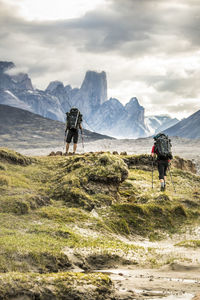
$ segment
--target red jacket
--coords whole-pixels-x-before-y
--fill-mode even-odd
[[[153,153],[157,154],[157,151],[155,151],[155,145],[153,145],[151,152],[151,153],[155,154]],[[170,159],[168,159],[168,162],[170,162]]]
[[[153,145],[151,152],[151,153],[155,153],[155,145]]]

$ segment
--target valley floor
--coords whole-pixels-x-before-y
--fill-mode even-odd
[[[81,142],[78,145],[78,149],[77,153],[104,151],[109,151],[112,153],[113,151],[122,152],[127,152],[127,154],[150,154],[153,143],[153,138],[143,138],[134,140],[130,139],[107,140],[109,139],[93,141],[95,142],[84,143],[84,148]],[[185,138],[172,137],[172,147],[173,155],[177,155],[184,158],[193,160],[197,163],[200,169],[200,139],[195,140],[183,139]],[[16,150],[25,155],[48,155],[52,151],[60,151],[64,152],[63,144],[55,147],[55,143],[53,146],[49,145],[49,147],[43,148],[33,148],[27,149],[17,148]],[[15,149],[14,144],[12,149]]]

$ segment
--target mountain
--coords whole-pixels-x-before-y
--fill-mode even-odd
[[[187,118],[186,118],[179,122],[175,125],[171,127],[164,131],[164,132],[170,136],[177,136],[186,138],[195,139],[200,138],[200,110],[199,110],[193,114]]]
[[[11,62],[0,62],[0,104],[5,104],[10,105],[31,111],[37,114],[56,120],[64,121],[64,112],[57,97],[54,96],[43,91],[39,90],[33,88],[31,80],[28,75],[24,73],[20,73],[16,75],[12,75],[8,72],[16,66]]]
[[[144,109],[138,102],[137,98],[132,98],[124,107],[118,100],[114,98],[110,98],[110,99],[102,104],[99,109],[95,112],[90,120],[90,126],[92,126],[99,132],[103,134],[113,135],[118,138],[134,138],[147,136],[147,131],[144,122]]]
[[[121,138],[132,138],[145,137],[153,134],[158,131],[161,131],[175,124],[179,120],[164,116],[145,117],[145,109],[139,103],[138,99],[134,97],[124,106],[117,99],[113,98],[107,99],[107,80],[105,71],[99,73],[94,71],[87,71],[82,84],[80,88],[72,88],[69,84],[65,86],[62,82],[57,80],[50,82],[45,90],[34,89],[30,77],[25,73],[18,73],[14,75],[15,69],[14,63],[10,62],[0,62],[0,104],[8,105],[26,110],[50,119],[64,122],[66,117],[65,113],[73,106],[78,107],[83,115],[83,124],[84,128],[104,134]]]
[[[21,147],[25,148],[50,147],[56,147],[63,146],[64,136],[65,124],[61,122],[45,118],[39,115],[34,114],[28,111],[13,107],[5,105],[0,105],[0,145],[13,148],[14,147],[15,149]],[[101,139],[111,139],[110,137],[103,135],[98,134],[84,129],[83,131],[84,141],[87,142],[96,140]]]
[[[80,89],[76,94],[72,97],[71,102],[72,105],[77,107],[86,118],[88,121],[89,119],[93,113],[95,113],[104,102],[107,101],[107,84],[106,73],[104,72],[99,73],[92,71],[87,71],[84,79]]]
[[[154,134],[163,131],[172,126],[178,123],[180,121],[176,118],[171,118],[170,116],[166,115],[157,115],[153,116],[146,116],[145,119],[145,124],[151,134]]]

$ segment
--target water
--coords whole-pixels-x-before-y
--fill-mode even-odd
[[[179,295],[170,295],[166,297],[158,298],[159,297],[153,298],[148,298],[148,300],[190,300],[195,296],[191,294],[181,294]]]

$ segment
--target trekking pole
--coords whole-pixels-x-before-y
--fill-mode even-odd
[[[83,133],[82,129],[81,127],[81,132],[82,142],[83,152],[84,150],[84,146]]]
[[[174,183],[172,179],[171,171],[170,170],[170,165],[168,165],[168,168],[171,180],[172,185],[173,185],[174,191],[176,194],[176,191]]]
[[[65,151],[66,141],[67,131],[65,131],[64,138],[63,153]]]
[[[154,160],[152,156],[152,190],[153,188],[153,172],[154,164]]]

